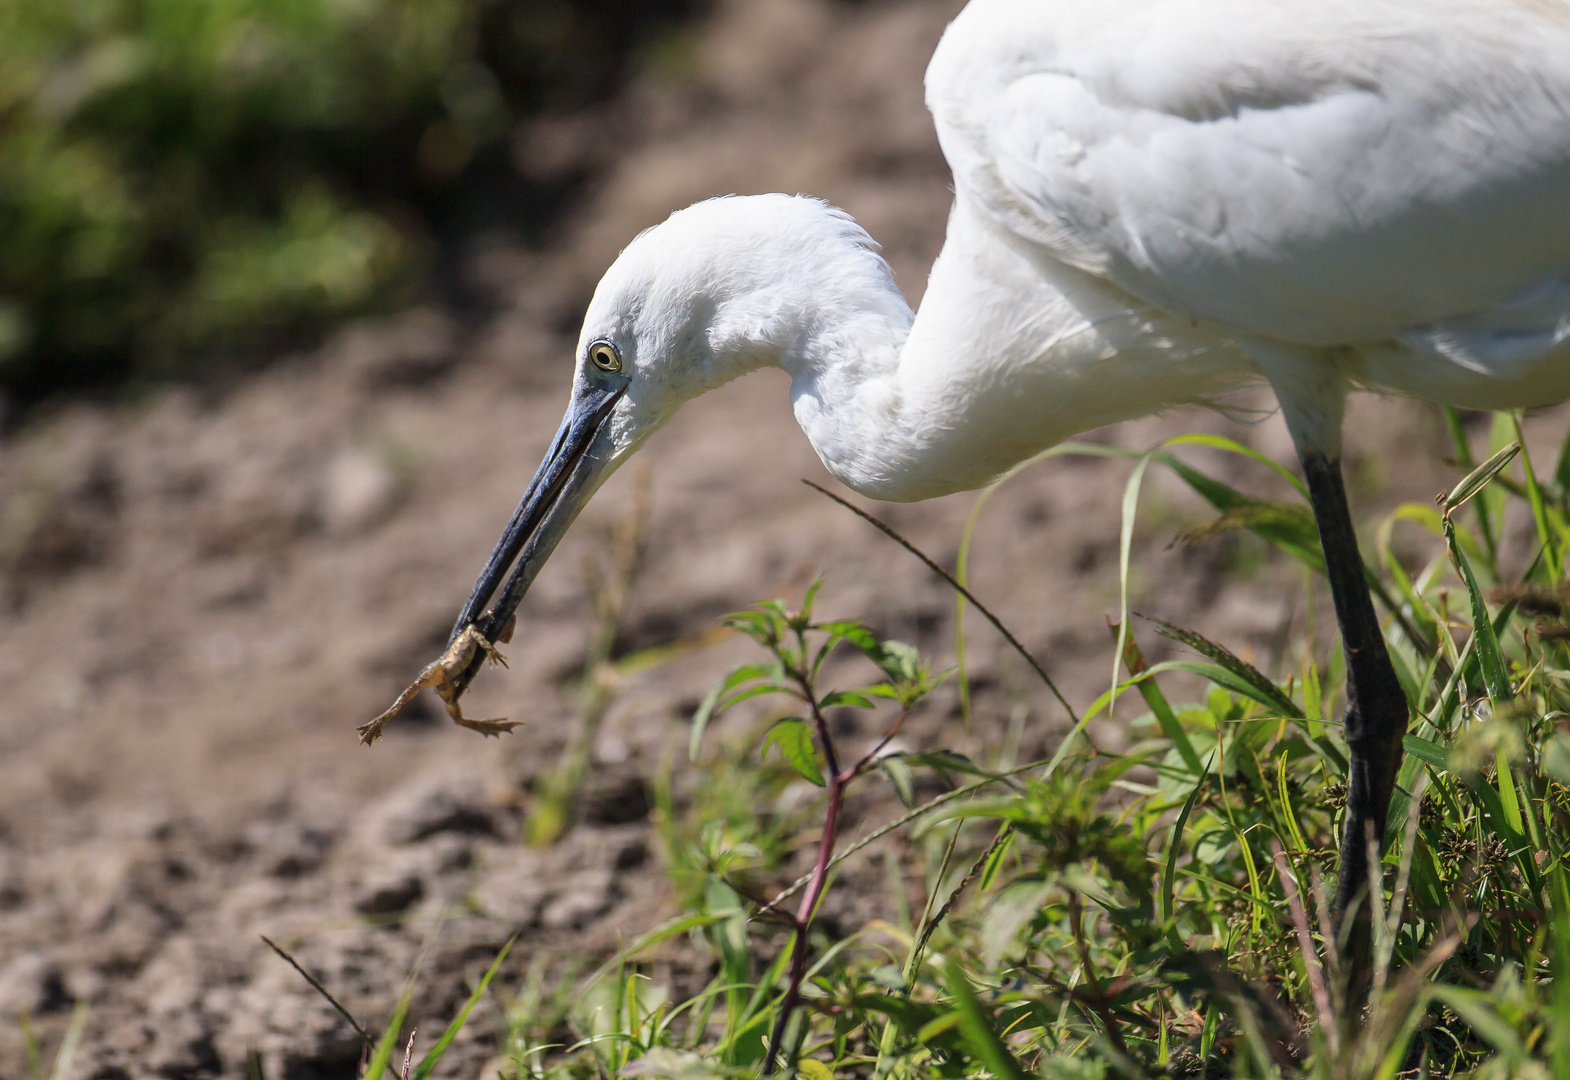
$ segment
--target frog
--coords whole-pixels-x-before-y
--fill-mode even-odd
[[[477,653],[483,653],[491,666],[507,667],[507,661],[496,646],[510,642],[516,621],[513,616],[492,642],[471,622],[453,640],[441,657],[424,667],[414,681],[404,689],[391,706],[371,721],[357,728],[361,745],[370,746],[381,738],[388,723],[424,688],[433,688],[443,700],[447,713],[455,724],[489,737],[498,737],[521,726],[523,722],[500,719],[472,719],[464,716],[458,699],[461,693],[459,678],[472,662]]]

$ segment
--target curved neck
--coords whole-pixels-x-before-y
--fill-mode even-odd
[[[1003,229],[961,196],[951,215],[945,246],[933,267],[920,311],[913,316],[890,278],[878,302],[849,305],[829,299],[776,362],[792,376],[792,399],[796,417],[829,471],[853,489],[880,500],[913,501],[983,486],[1019,462],[1080,432],[1190,402],[1204,402],[1258,375],[1247,357],[1213,332],[1158,311],[1107,283],[1057,262]]]
[[[910,335],[914,315],[891,281],[890,288],[899,305],[888,304],[880,311],[854,311],[819,320],[792,348],[781,350],[778,364],[791,378],[791,398],[794,414],[827,469],[838,479],[859,492],[872,493],[896,481],[912,454],[918,429],[902,391],[902,355]]]

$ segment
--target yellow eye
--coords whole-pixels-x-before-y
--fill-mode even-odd
[[[608,373],[618,373],[621,369],[621,358],[615,346],[607,341],[599,341],[590,345],[588,354],[590,361],[599,369]]]

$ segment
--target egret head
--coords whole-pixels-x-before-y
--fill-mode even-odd
[[[776,365],[792,370],[825,334],[835,332],[852,313],[888,306],[910,318],[886,265],[867,234],[847,215],[815,199],[780,195],[715,198],[682,210],[636,237],[605,274],[589,304],[576,348],[573,388],[567,414],[455,625],[454,637],[472,622],[489,640],[497,638],[568,525],[599,485],[687,400],[761,366]],[[499,599],[486,610],[513,561],[518,562]]]

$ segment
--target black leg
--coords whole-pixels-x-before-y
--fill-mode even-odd
[[[1391,664],[1367,585],[1345,493],[1339,460],[1308,452],[1300,457],[1317,521],[1336,613],[1342,634],[1347,664],[1346,740],[1351,752],[1337,897],[1338,911],[1344,916],[1350,904],[1361,895],[1347,941],[1350,972],[1349,1002],[1357,1002],[1366,986],[1370,945],[1368,840],[1370,825],[1375,842],[1382,845],[1387,814],[1403,753],[1402,742],[1408,723],[1408,703]]]

